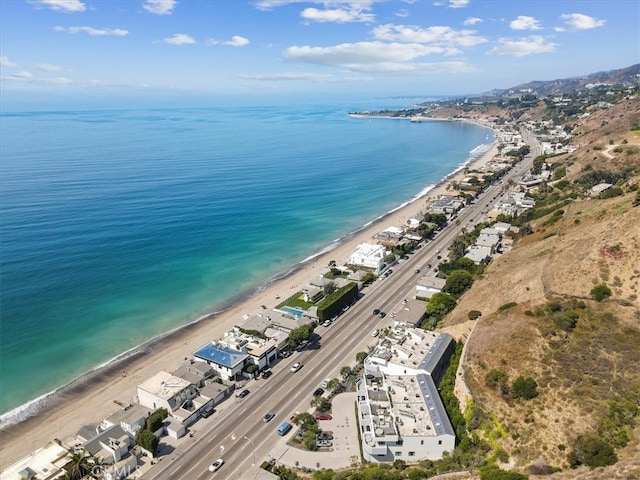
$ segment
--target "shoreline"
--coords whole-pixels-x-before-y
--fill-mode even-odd
[[[424,209],[427,199],[448,193],[446,187],[455,178],[463,175],[465,169],[487,163],[497,154],[497,139],[490,144],[482,144],[477,147],[488,147],[479,154],[469,157],[454,170],[435,184],[427,185],[411,199],[366,223],[361,227],[338,238],[289,268],[271,277],[256,287],[240,293],[224,302],[216,310],[159,335],[140,345],[133,347],[54,390],[24,404],[0,416],[0,436],[2,443],[0,450],[0,471],[4,469],[38,448],[43,447],[56,438],[65,438],[74,433],[82,426],[92,422],[99,422],[119,409],[115,402],[131,403],[137,385],[160,370],[175,370],[201,345],[220,337],[222,333],[242,321],[242,314],[258,311],[262,304],[275,306],[273,299],[291,295],[309,279],[326,272],[326,259],[330,254],[337,263],[344,263],[358,244],[369,241],[372,235],[379,232],[378,226],[386,221],[395,226],[400,226]],[[474,122],[470,122],[488,129],[492,127]],[[44,418],[55,420],[43,423]],[[17,422],[10,421],[16,416]],[[282,295],[275,292],[287,292]]]

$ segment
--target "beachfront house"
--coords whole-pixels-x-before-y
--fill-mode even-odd
[[[362,267],[373,270],[375,273],[379,273],[383,267],[386,254],[386,249],[381,245],[376,245],[367,243],[363,243],[358,245],[356,249],[349,257],[347,261],[347,265],[352,265],[356,267]]]
[[[68,449],[62,445],[59,441],[55,441],[42,448],[36,450],[4,470],[1,475],[2,480],[21,480],[26,479],[50,480],[61,477],[65,472],[64,468],[70,461],[71,455]]]
[[[235,380],[242,377],[242,371],[246,363],[248,357],[248,353],[233,349],[222,343],[214,341],[204,345],[194,352],[194,358],[198,361],[202,361],[207,363],[214,368],[220,377],[225,380]]]
[[[200,415],[200,408],[207,402],[199,398],[196,385],[187,380],[181,378],[164,371],[161,371],[141,384],[137,386],[137,395],[139,404],[149,408],[154,411],[160,408],[166,409],[168,413],[186,426],[190,425],[198,419]]]
[[[440,459],[447,452],[451,452],[455,447],[455,434],[437,390],[437,385],[441,379],[455,346],[452,336],[445,334],[439,334],[396,324],[393,330],[379,342],[364,362],[364,373],[357,385],[357,410],[364,459],[371,462],[392,462],[396,460],[415,462]]]

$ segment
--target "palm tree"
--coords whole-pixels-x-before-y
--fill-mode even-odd
[[[86,449],[82,449],[71,454],[70,460],[65,467],[65,469],[72,480],[79,480],[91,471],[91,464],[89,460],[90,456]]]

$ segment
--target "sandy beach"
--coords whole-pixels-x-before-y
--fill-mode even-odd
[[[262,304],[274,308],[281,298],[287,298],[313,278],[326,272],[329,261],[334,260],[339,264],[344,264],[357,245],[364,242],[373,242],[372,237],[389,226],[403,226],[411,217],[418,217],[431,200],[443,194],[453,194],[446,188],[451,182],[460,180],[466,175],[463,169],[443,180],[424,196],[378,220],[329,252],[322,254],[284,278],[273,283],[219,314],[211,316],[176,331],[152,343],[142,351],[116,364],[97,371],[68,388],[48,410],[23,422],[0,431],[0,469],[3,470],[36,449],[43,447],[56,438],[63,439],[75,433],[84,425],[99,423],[119,408],[115,402],[131,403],[136,391],[136,386],[161,370],[173,371],[192,356],[193,352],[204,344],[218,338],[235,325],[242,324],[242,315],[260,312]],[[488,151],[468,164],[466,168],[477,168],[492,159],[498,153],[496,143]]]

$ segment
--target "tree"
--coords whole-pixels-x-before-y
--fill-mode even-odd
[[[512,385],[512,393],[514,398],[532,399],[538,396],[537,386],[537,382],[531,377],[526,377],[520,376],[515,379]]]
[[[155,456],[159,442],[159,439],[155,436],[153,432],[144,428],[140,428],[137,432],[135,438],[137,445],[146,450],[150,452],[152,456],[156,457]]]
[[[295,418],[294,423],[304,429],[309,429],[310,426],[316,424],[316,420],[310,413],[306,412],[302,412]]]
[[[468,290],[471,286],[473,282],[473,277],[468,271],[464,270],[454,270],[448,277],[445,285],[442,291],[450,294],[456,297],[458,297]]]
[[[368,353],[366,352],[358,352],[356,355],[356,362],[361,365],[368,356]]]
[[[348,377],[351,373],[351,367],[347,366],[343,366],[340,370],[340,374],[342,378],[344,378]]]
[[[325,295],[329,295],[335,291],[336,291],[338,287],[337,286],[335,282],[331,281],[332,282],[328,282],[323,286],[323,290]]]
[[[606,466],[615,464],[618,460],[616,453],[612,446],[602,440],[594,434],[581,435],[577,438],[572,451],[568,454],[568,461],[572,468],[584,465],[593,468]]]
[[[304,325],[299,327],[292,330],[289,334],[289,338],[288,342],[291,348],[295,349],[301,342],[309,340],[315,328],[315,323]]]
[[[324,413],[331,410],[331,402],[326,398],[322,396],[314,396],[310,403],[311,407],[315,408],[319,412]]]
[[[83,449],[83,450],[72,453],[69,462],[65,467],[68,473],[69,477],[73,480],[78,480],[82,478],[86,475],[91,471],[91,465],[89,461],[90,456],[87,450]]]
[[[590,292],[592,298],[598,302],[600,302],[612,295],[612,291],[606,284],[600,284],[592,288]]]
[[[454,297],[446,293],[442,292],[438,292],[433,295],[429,300],[426,307],[426,310],[429,315],[439,320],[443,318],[447,314],[454,309],[456,305],[456,301]]]
[[[339,379],[335,378],[332,378],[327,384],[326,388],[330,391],[335,392],[341,389],[342,385],[342,384]]]
[[[481,316],[482,314],[480,311],[476,310],[472,310],[468,312],[468,318],[471,320],[475,320]]]

